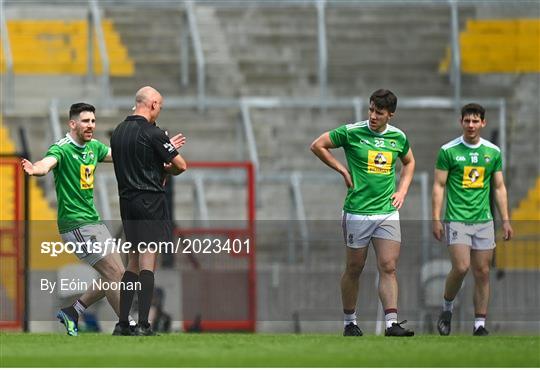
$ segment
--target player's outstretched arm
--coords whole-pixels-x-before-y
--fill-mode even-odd
[[[180,154],[178,154],[172,159],[170,163],[168,163],[164,164],[164,168],[165,172],[174,176],[178,175],[182,173],[187,170],[187,164],[186,162]]]
[[[434,236],[437,240],[441,241],[444,234],[444,229],[440,217],[443,201],[445,188],[447,180],[448,175],[448,171],[441,170],[435,169],[433,186],[432,193],[432,231]]]
[[[348,188],[352,188],[353,186],[352,178],[347,168],[332,155],[329,149],[335,148],[329,136],[329,132],[325,132],[311,144],[311,150],[322,162],[342,175],[344,179],[345,183]]]
[[[56,158],[52,157],[46,157],[41,160],[36,162],[33,164],[28,160],[24,158],[20,161],[23,169],[28,175],[33,176],[43,176],[45,175],[56,166],[58,162]]]
[[[109,146],[107,154],[103,160],[102,162],[111,163],[113,162],[112,154],[112,150]]]
[[[400,158],[403,165],[401,172],[399,184],[398,189],[391,197],[392,201],[392,205],[399,210],[403,204],[414,175],[415,163],[414,156],[410,147],[407,153],[404,157]]]
[[[502,220],[504,221],[502,226],[505,240],[510,240],[513,235],[513,231],[512,227],[510,223],[510,219],[508,209],[507,195],[507,191],[504,182],[502,171],[498,171],[493,174],[494,188],[495,202]]]

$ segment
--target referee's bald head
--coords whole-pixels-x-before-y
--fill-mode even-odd
[[[147,105],[152,103],[153,101],[158,100],[161,98],[161,94],[154,88],[150,86],[144,86],[138,90],[135,96],[135,102],[136,106],[140,104],[144,104]]]
[[[137,91],[135,97],[135,114],[143,116],[148,119],[149,122],[154,123],[160,112],[163,100],[162,95],[154,88],[150,86],[144,86]]]

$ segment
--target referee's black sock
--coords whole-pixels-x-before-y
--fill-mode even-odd
[[[135,293],[135,289],[120,289],[120,312],[119,321],[121,326],[125,327],[129,327],[129,315]],[[126,270],[122,278],[121,283],[122,281],[121,287],[126,287],[135,286],[135,283],[139,280],[139,276],[135,273],[131,271]]]
[[[138,305],[139,305],[138,318],[139,325],[144,326],[148,326],[148,317],[153,295],[154,285],[154,275],[153,271],[147,270],[140,270],[139,281],[141,284],[141,289],[138,294],[139,294]]]

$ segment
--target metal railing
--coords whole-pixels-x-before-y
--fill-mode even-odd
[[[243,98],[241,101],[243,123],[246,128],[246,140],[248,144],[250,160],[257,165],[255,167],[258,173],[259,167],[259,160],[257,150],[257,144],[251,127],[253,123],[250,117],[249,108],[313,108],[318,106],[319,100],[312,98],[304,99],[284,98],[270,97],[266,98],[262,97],[254,97],[250,98]],[[460,106],[471,101],[475,101],[487,108],[497,108],[499,111],[499,127],[501,146],[501,152],[503,163],[503,171],[505,171],[506,155],[506,103],[504,98],[480,99],[467,98],[459,101],[458,104]],[[453,99],[445,97],[413,97],[411,98],[400,98],[400,108],[429,108],[450,109],[455,108],[456,103]],[[329,99],[325,103],[325,108],[351,107],[354,111],[356,121],[360,121],[362,114],[362,102],[367,99],[359,96],[351,98]]]
[[[257,146],[255,136],[253,130],[253,125],[251,119],[250,110],[249,112],[250,106],[249,101],[242,99],[240,103],[241,117],[241,121],[248,149],[249,160],[253,163],[255,171],[255,177],[256,183],[259,173],[259,160]]]
[[[208,209],[204,180],[204,174],[197,174],[193,176],[194,190],[194,197],[197,205],[195,219],[200,221],[201,225],[199,226],[208,227],[210,219]]]
[[[105,41],[100,11],[98,7],[97,0],[89,0],[89,4],[90,18],[92,22],[92,27],[89,26],[90,34],[93,27],[95,32],[98,44],[101,60],[102,67],[101,82],[102,93],[100,97],[104,106],[107,106],[111,96],[110,83],[110,68],[109,57]],[[92,53],[93,49],[92,36],[90,36],[90,41],[88,47],[89,59],[94,56],[89,54]],[[89,71],[90,73],[94,71]]]
[[[189,46],[193,47],[195,60],[197,67],[197,91],[198,109],[203,110],[209,103],[206,93],[207,68],[199,30],[197,23],[195,8],[199,3],[219,7],[236,7],[245,6],[245,2],[240,1],[178,0],[179,4],[185,8],[186,26],[181,32],[180,68],[181,76],[181,85],[186,87],[189,83]],[[326,20],[326,10],[330,7],[360,6],[374,2],[359,0],[352,0],[347,2],[328,0],[285,0],[277,2],[271,1],[267,2],[263,1],[257,3],[257,6],[266,7],[293,6],[315,6],[317,14],[318,77],[319,89],[319,106],[325,107],[328,94],[328,54]],[[454,106],[458,106],[461,100],[461,63],[459,49],[459,0],[447,0],[446,4],[439,1],[406,1],[405,4],[440,4],[449,6],[451,13],[450,37],[452,52],[452,65],[450,77],[454,87]],[[95,31],[101,56],[102,69],[101,84],[102,91],[101,98],[105,104],[111,96],[110,79],[110,63],[101,22],[101,15],[97,0],[88,0],[89,14],[91,21],[91,26]],[[10,85],[13,80],[13,61],[10,55],[9,43],[5,25],[4,9],[2,9],[2,40],[5,52],[8,71],[5,81],[7,98],[13,98],[13,89]],[[169,1],[156,1],[153,6],[171,6]],[[93,53],[93,42],[88,43],[88,57],[91,58]],[[380,5],[391,5],[395,2],[386,0],[376,3]],[[88,63],[89,68],[88,77],[92,77],[92,62],[89,58]],[[123,4],[125,1],[117,0],[107,4]],[[140,3],[135,6],[151,6],[153,5]],[[0,4],[2,8],[5,0],[1,0]]]
[[[319,100],[315,98],[297,99],[275,97],[271,98],[253,97],[240,99],[211,99],[207,102],[210,107],[236,107],[240,110],[241,114],[244,139],[248,146],[249,160],[253,163],[256,170],[256,183],[279,182],[289,184],[291,200],[291,219],[300,220],[299,232],[302,237],[302,260],[309,254],[309,231],[307,227],[305,210],[301,187],[303,180],[310,183],[325,182],[342,182],[340,178],[329,172],[313,174],[297,171],[283,174],[267,173],[260,172],[257,144],[253,129],[253,123],[250,116],[250,108],[312,108],[318,106]],[[196,213],[194,217],[204,223],[209,220],[209,215],[204,188],[205,180],[215,178],[209,174],[200,174],[194,175],[189,173],[181,177],[181,181],[193,181],[196,203]],[[400,108],[430,108],[451,109],[455,106],[453,99],[444,97],[413,97],[400,99]],[[487,108],[499,108],[499,128],[503,163],[506,163],[506,103],[504,99],[473,99]],[[352,109],[358,122],[361,118],[363,97],[352,97],[354,98],[330,99],[326,102],[326,106],[335,108],[343,107]],[[429,196],[429,175],[425,173],[416,173],[414,180],[420,184],[422,201],[421,212],[423,221],[429,219],[429,206],[427,200]],[[52,100],[50,107],[50,118],[51,130],[58,138],[61,131],[58,109],[59,105],[59,100]],[[178,98],[168,98],[167,103],[169,108],[194,108],[198,106],[198,99],[187,99]],[[116,108],[130,108],[133,104],[132,98],[112,99],[109,103]],[[107,192],[100,192],[100,198],[99,203],[103,210],[103,215],[111,215],[110,206]],[[422,228],[422,240],[429,241],[429,230]],[[290,248],[290,260],[295,262],[297,253]],[[221,176],[222,180],[239,181],[234,174],[231,178]],[[425,252],[429,246],[423,244],[422,248]]]
[[[4,109],[8,110],[12,109],[14,102],[14,76],[13,59],[7,23],[5,15],[4,0],[0,0],[0,22],[1,40],[4,53],[4,58],[6,65],[6,70],[2,85],[4,99],[5,99]]]
[[[373,1],[353,0],[347,2],[328,0],[287,0],[283,1],[259,1],[256,6],[274,7],[285,6],[299,6],[312,5],[316,7],[317,15],[318,76],[320,98],[319,105],[323,109],[326,105],[326,100],[328,96],[328,55],[326,21],[326,10],[328,6],[360,6],[364,4],[373,3]],[[189,33],[195,53],[197,70],[199,109],[203,109],[206,105],[205,85],[206,75],[205,62],[194,10],[197,3],[203,3],[207,5],[226,7],[244,7],[246,2],[236,1],[185,0],[186,15],[189,25]],[[459,113],[459,104],[461,100],[461,64],[459,40],[459,0],[447,0],[451,12],[450,33],[450,39],[452,55],[452,66],[450,74],[450,78],[454,88],[454,109]],[[182,86],[190,84],[188,74],[189,54],[187,47],[181,46],[181,66]],[[440,1],[409,1],[403,3],[420,5],[431,4],[441,4]],[[378,5],[393,5],[394,1],[380,1]],[[182,32],[182,46],[187,40],[188,35]]]
[[[454,110],[456,117],[459,116],[461,96],[461,61],[459,37],[459,17],[458,0],[449,0],[451,15],[451,65],[450,80],[454,87]]]
[[[316,5],[317,9],[318,39],[319,74],[320,103],[321,107],[323,107],[328,94],[327,92],[328,78],[328,54],[326,40],[326,13],[325,9],[326,5],[326,0],[318,0]]]
[[[316,98],[265,97],[244,97],[246,98],[234,99],[206,98],[206,108],[239,108],[244,138],[248,148],[248,159],[254,164],[257,179],[260,169],[260,164],[255,136],[253,130],[253,123],[250,113],[250,108],[318,108],[320,101]],[[497,108],[499,112],[499,130],[504,173],[506,166],[506,100],[502,98],[490,98],[480,99],[465,97],[458,104],[465,104],[471,101],[475,101],[487,108]],[[411,97],[409,98],[400,98],[400,108],[426,108],[451,109],[455,107],[455,103],[452,98],[444,97]],[[327,99],[325,106],[329,108],[349,108],[353,110],[355,121],[361,121],[364,97],[358,96],[349,98]],[[200,103],[199,98],[167,97],[167,107],[174,109],[181,109],[198,108]],[[116,97],[109,100],[108,107],[119,109],[130,109],[133,105],[133,97]],[[58,106],[61,100],[53,100],[49,109],[51,120],[54,116],[58,117]],[[70,102],[64,101],[62,106],[69,107]]]
[[[300,262],[308,263],[310,253],[310,232],[302,188],[302,184],[342,184],[342,179],[330,171],[294,171],[285,173],[268,172],[260,175],[259,184],[282,184],[289,187],[289,202],[291,206],[289,220],[294,220],[301,241],[298,247],[295,242],[296,238],[290,238],[288,245],[288,251],[287,262],[291,264]],[[175,178],[178,184],[191,183],[194,189],[194,209],[193,220],[203,226],[208,226],[210,218],[205,189],[206,180],[226,184],[242,184],[245,180],[239,177],[237,173],[205,173],[196,170]],[[421,204],[420,211],[422,220],[429,220],[429,176],[427,172],[421,172],[414,175],[413,183],[419,184]],[[430,226],[429,222],[422,222],[421,232],[422,238],[421,247],[424,255],[428,256]],[[109,197],[107,191],[101,191],[101,199],[99,203],[102,208],[102,214],[105,219],[111,215]],[[106,189],[109,184],[115,181],[112,173],[99,175],[102,181],[99,185],[101,189]]]
[[[189,33],[196,60],[197,68],[197,85],[198,107],[199,110],[204,110],[206,105],[206,92],[205,94],[206,75],[205,60],[198,28],[194,6],[194,1],[188,0],[185,3],[186,16],[189,27]],[[182,66],[182,81],[188,81],[187,77],[188,73],[188,65],[187,48],[183,48],[185,54],[182,58]]]

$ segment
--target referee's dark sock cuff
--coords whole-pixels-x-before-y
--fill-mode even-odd
[[[123,274],[121,282],[137,282],[139,279],[139,275],[131,271],[127,270]]]
[[[132,304],[135,292],[134,290],[124,289],[120,288],[120,314],[119,316],[120,322],[129,322],[129,319],[128,319]],[[131,285],[129,283],[135,284],[139,279],[139,275],[131,271],[126,270],[123,275],[121,280],[122,284],[120,285],[126,287]]]
[[[148,321],[148,315],[151,304],[153,294],[154,286],[154,272],[149,270],[140,270],[139,281],[141,284],[141,289],[139,292],[139,323],[145,325]]]

